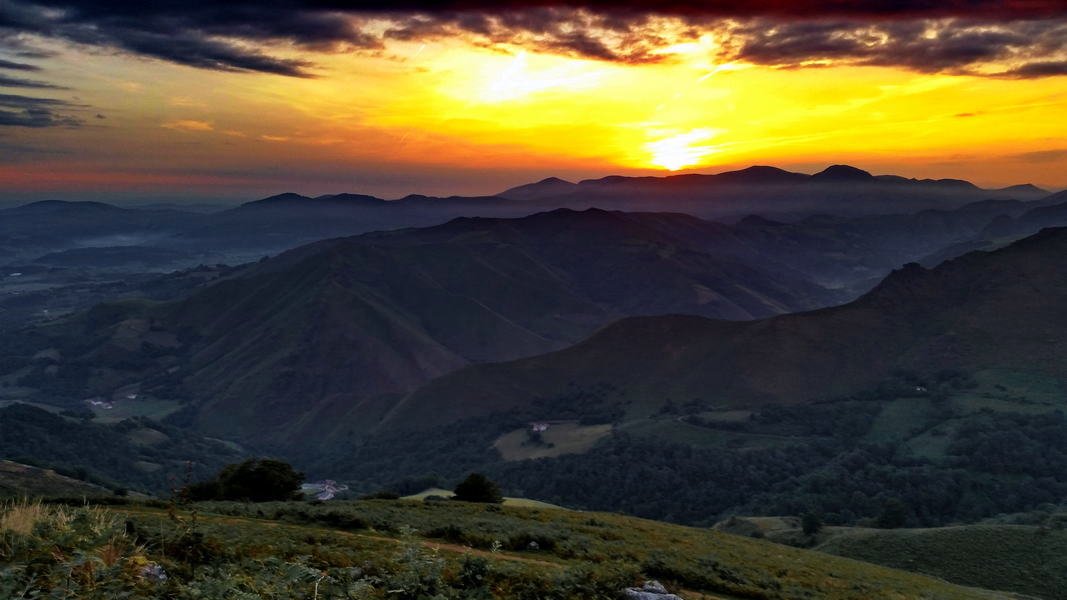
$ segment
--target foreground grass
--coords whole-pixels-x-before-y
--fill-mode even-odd
[[[1006,598],[1002,594],[960,587],[923,576],[828,555],[714,532],[607,514],[475,505],[453,502],[363,501],[331,504],[285,503],[255,505],[212,503],[177,510],[136,504],[108,507],[69,507],[20,503],[5,505],[0,527],[0,598],[56,597],[61,598],[377,598],[404,599],[491,598],[526,599],[619,598],[621,588],[655,576],[687,598],[953,599]]]

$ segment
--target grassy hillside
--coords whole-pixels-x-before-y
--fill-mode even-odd
[[[353,503],[210,504],[174,511],[135,505],[100,508],[5,506],[0,511],[0,562],[10,566],[0,571],[0,590],[65,590],[66,597],[81,598],[109,596],[192,598],[214,597],[403,598],[617,599],[622,588],[654,577],[687,599],[791,598],[872,599],[924,598],[929,600],[1009,598],[1006,594],[956,586],[939,580],[843,558],[718,533],[605,514],[472,505],[450,502],[369,501]]]
[[[0,498],[35,498],[107,496],[112,494],[112,490],[90,483],[59,474],[52,470],[39,468],[6,460],[0,460]]]
[[[1067,598],[1067,531],[1023,525],[977,525],[924,529],[879,530],[839,528],[814,548],[820,551],[929,575],[953,582],[982,587],[991,587],[1023,593],[1053,600]]]

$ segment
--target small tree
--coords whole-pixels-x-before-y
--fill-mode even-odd
[[[820,532],[823,526],[823,522],[820,516],[816,513],[812,511],[808,511],[802,515],[801,519],[802,529],[805,534],[811,536]]]
[[[498,486],[484,475],[479,473],[472,473],[454,489],[455,499],[469,502],[492,503],[500,503],[504,501]]]
[[[876,523],[879,528],[890,529],[903,527],[907,521],[908,509],[904,502],[896,498],[890,498],[885,503]]]

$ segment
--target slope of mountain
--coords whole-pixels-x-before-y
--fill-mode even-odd
[[[75,417],[58,414],[28,404],[17,403],[0,407],[0,456],[24,463],[29,462],[79,474],[79,478],[110,489],[121,487],[152,493],[166,492],[182,481],[206,478],[224,465],[242,459],[243,453],[221,442],[144,419],[130,419],[108,424],[90,422],[82,415]],[[73,492],[74,497],[89,492],[89,484],[82,485],[82,492],[76,492],[70,481],[58,481],[46,474],[37,474],[36,483],[27,480],[26,494],[35,489],[41,494]],[[6,478],[14,475],[5,475],[0,469],[0,492]],[[22,475],[27,478],[36,474],[31,471]]]
[[[623,315],[687,313],[730,319],[748,319],[826,305],[838,297],[785,268],[766,261],[731,236],[729,228],[685,216],[560,210],[515,220],[459,219],[438,227],[380,233],[316,243],[251,266],[180,302],[157,304],[136,301],[99,306],[81,316],[42,327],[9,344],[27,343],[11,377],[53,401],[57,393],[109,396],[130,385],[163,400],[191,400],[197,414],[185,417],[208,433],[248,440],[291,443],[347,416],[356,431],[373,425],[391,397],[469,363],[529,356],[564,347]],[[732,252],[711,253],[714,242]],[[29,359],[44,350],[49,359]]]
[[[800,517],[733,517],[714,525],[715,530],[823,552],[923,574],[959,584],[1014,592],[1042,598],[1057,599],[1067,596],[1067,534],[1063,527],[1067,514],[1045,512],[1021,516],[1027,523],[981,523],[928,528],[822,527],[814,534],[804,533]]]
[[[572,192],[577,188],[577,184],[555,177],[549,177],[538,182],[516,186],[498,194],[499,197],[515,200],[528,200],[556,196],[565,195]]]
[[[1014,218],[1003,218],[991,223],[981,234],[981,238],[989,240],[1008,238],[1016,238],[1031,234],[1045,227],[1050,227],[1067,225],[1067,190],[1043,198],[1040,205]]]
[[[44,469],[6,460],[0,460],[0,498],[77,497],[111,496],[112,491],[104,487],[60,474],[48,469]]]
[[[1062,529],[1043,529],[1039,526],[978,524],[972,525],[925,529],[881,530],[875,529],[842,529],[832,532],[814,548],[819,551],[881,565],[918,572],[947,581],[980,587],[988,587],[1055,600],[1067,597],[1067,563],[1064,552],[1067,548],[1067,533]]]
[[[861,217],[813,216],[794,222],[779,222],[756,216],[745,217],[734,225],[735,234],[768,258],[790,266],[823,285],[852,291],[854,297],[866,291],[892,270],[908,262],[923,261],[935,265],[944,260],[958,256],[973,248],[956,245],[969,244],[994,218],[1018,216],[1032,207],[1029,203],[1007,200],[991,200],[968,204],[953,210],[927,210],[912,214],[893,214]],[[942,260],[932,262],[936,256]]]
[[[944,369],[1014,368],[1064,379],[1067,369],[1058,357],[1067,347],[1067,273],[1062,262],[1067,246],[1067,230],[1053,228],[997,252],[968,254],[929,271],[913,263],[895,272],[862,299],[840,307],[752,322],[726,322],[686,316],[625,319],[568,350],[515,362],[473,367],[435,381],[411,395],[390,416],[394,423],[426,423],[420,415],[433,414],[436,424],[486,411],[505,411],[539,398],[563,393],[569,385],[592,386],[607,380],[649,411],[658,409],[665,398],[700,398],[717,407],[747,407],[775,403],[802,403],[848,394],[877,385],[897,368],[929,373]]]

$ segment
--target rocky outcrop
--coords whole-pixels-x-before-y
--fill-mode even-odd
[[[624,589],[624,597],[628,600],[683,600],[679,596],[669,593],[665,587],[659,582],[654,580],[650,580],[645,582],[643,586],[639,588],[633,587]]]

